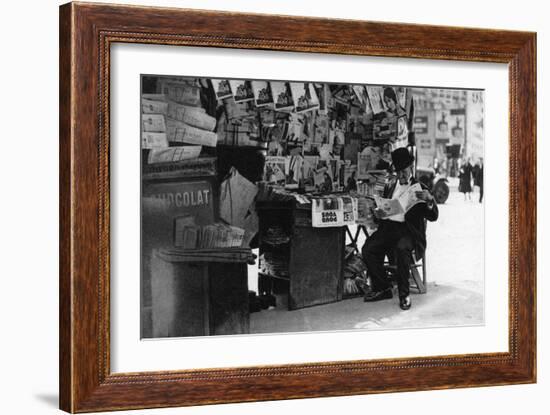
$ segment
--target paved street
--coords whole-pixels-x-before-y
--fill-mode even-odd
[[[483,205],[478,203],[478,193],[472,194],[472,201],[464,201],[464,196],[456,191],[456,181],[451,181],[451,193],[447,202],[439,207],[440,215],[438,222],[428,224],[427,236],[428,240],[427,263],[428,293],[424,294],[412,294],[412,308],[406,312],[399,309],[397,295],[392,299],[374,303],[364,303],[362,297],[349,299],[335,303],[302,309],[289,312],[285,307],[284,298],[280,298],[277,308],[251,314],[250,329],[252,333],[287,332],[327,330],[412,328],[476,325],[483,324],[484,312],[483,293],[484,289],[483,260],[484,251],[483,242]]]

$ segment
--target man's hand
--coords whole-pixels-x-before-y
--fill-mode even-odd
[[[423,190],[421,191],[416,191],[415,194],[417,198],[428,203],[432,203],[434,199],[430,192],[427,190]]]
[[[385,215],[383,210],[379,208],[374,208],[373,210],[372,208],[373,215],[378,219],[382,219]]]

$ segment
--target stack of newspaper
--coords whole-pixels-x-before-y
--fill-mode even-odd
[[[207,114],[200,101],[200,88],[192,83],[168,78],[169,79],[159,79],[158,88],[159,93],[151,94],[142,94],[142,148],[149,149],[148,163],[166,163],[197,158],[200,154],[202,146],[216,147],[217,141],[217,134],[213,131],[216,126],[216,119]]]
[[[202,226],[189,225],[185,225],[181,227],[176,226],[174,246],[186,250],[216,248],[237,248],[242,246],[245,231],[240,228],[219,223]]]

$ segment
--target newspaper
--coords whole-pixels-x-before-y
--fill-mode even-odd
[[[205,113],[205,109],[201,107],[196,107],[175,103],[177,102],[169,101],[167,103],[167,111],[166,113],[167,117],[181,121],[183,121],[185,113],[191,111],[197,113]]]
[[[203,226],[196,226],[193,222],[186,217],[176,218],[174,226],[174,246],[187,250],[217,248],[237,248],[242,246],[245,233],[244,229],[219,223]]]
[[[182,83],[177,83],[162,83],[161,89],[161,93],[165,94],[170,100],[181,104],[193,106],[200,106],[201,103],[200,98],[200,88],[196,86],[181,82]]]
[[[378,209],[382,210],[382,214],[381,218],[384,219],[395,215],[407,213],[412,207],[419,203],[424,203],[426,202],[416,197],[416,192],[422,191],[422,186],[418,183],[413,184],[404,192],[398,198],[392,199],[383,198],[375,195],[374,198]]]
[[[348,196],[340,197],[329,196],[331,197],[315,198],[312,201],[312,226],[320,228],[325,227],[337,227],[355,224],[357,216],[357,199]]]
[[[210,115],[206,114],[203,108],[190,107],[186,106],[177,106],[179,107],[172,106],[172,109],[174,116],[171,116],[170,111],[170,105],[169,108],[169,117],[185,123],[193,127],[209,131],[213,131],[216,125],[216,119]]]
[[[143,93],[142,95],[142,99],[150,100],[155,101],[166,101],[166,98],[164,94],[148,93]]]
[[[168,143],[166,133],[148,132],[142,132],[142,149],[164,148],[168,148]]]
[[[201,150],[201,146],[182,146],[178,147],[171,147],[162,149],[156,148],[152,149],[149,154],[148,159],[148,164],[155,163],[166,163],[197,158],[199,155]]]
[[[213,131],[216,125],[216,119],[213,117],[199,111],[193,111],[187,110],[185,113],[182,121],[189,125],[205,130],[209,131]]]
[[[212,132],[193,127],[183,122],[167,118],[166,121],[166,128],[168,141],[185,143],[189,144],[200,145],[211,147],[216,147],[217,143],[217,133]]]
[[[167,112],[168,103],[163,101],[158,101],[146,99],[142,98],[142,114],[166,114]]]
[[[165,119],[164,115],[160,114],[142,114],[142,131],[147,132],[166,132],[166,126]]]

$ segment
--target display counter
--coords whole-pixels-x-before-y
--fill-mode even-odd
[[[343,227],[315,228],[311,226],[311,205],[289,201],[257,202],[256,207],[259,219],[260,268],[262,273],[259,286],[261,293],[288,294],[288,308],[292,310],[310,306],[338,301],[342,299],[343,291],[343,277],[345,242],[345,231]]]

